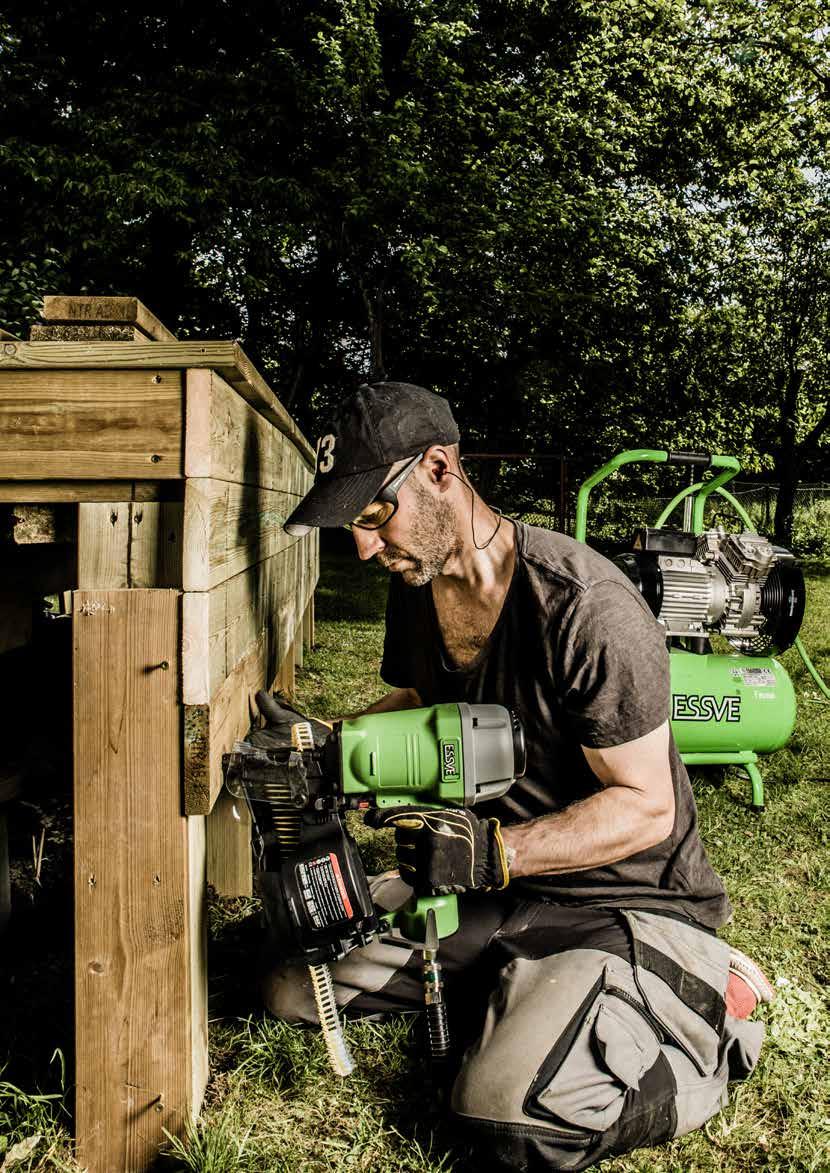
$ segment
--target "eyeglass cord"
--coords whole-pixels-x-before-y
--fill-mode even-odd
[[[500,528],[503,516],[502,511],[496,507],[490,507],[492,511],[498,515],[498,520],[495,528],[490,536],[483,545],[479,545],[476,540],[474,520],[475,492],[471,484],[462,477],[448,469],[445,469],[446,474],[454,477],[460,481],[471,493],[471,528],[473,543],[477,550],[483,550],[487,548],[495,537]]]

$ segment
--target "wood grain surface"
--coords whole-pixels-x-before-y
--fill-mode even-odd
[[[131,1173],[148,1168],[165,1139],[163,1129],[178,1135],[199,1104],[193,1094],[202,1085],[206,1059],[201,1050],[206,1039],[206,1022],[194,1022],[194,1014],[204,1015],[203,972],[193,969],[202,953],[202,903],[204,855],[199,849],[199,831],[181,813],[180,770],[181,729],[178,690],[179,594],[173,590],[78,591],[73,594],[74,787],[76,950],[76,1138],[78,1159],[93,1173]]]
[[[177,478],[183,476],[183,382],[181,372],[168,370],[3,370],[0,362],[0,480],[96,479]],[[42,343],[42,347],[57,349],[66,344]],[[129,343],[119,343],[130,350],[146,349]],[[106,342],[89,345],[107,347]]]

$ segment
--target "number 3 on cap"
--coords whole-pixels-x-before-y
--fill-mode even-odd
[[[335,435],[329,434],[322,437],[319,443],[318,454],[318,471],[322,473],[328,473],[334,467],[334,459]]]

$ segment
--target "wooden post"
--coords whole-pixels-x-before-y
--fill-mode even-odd
[[[313,649],[315,641],[315,611],[314,596],[312,593],[303,616],[303,636],[306,647],[309,651]]]
[[[197,1113],[207,1077],[206,978],[204,963],[204,820],[181,815],[179,671],[179,592],[163,590],[75,591],[73,598],[73,649],[76,984],[76,1136],[78,1160],[93,1173],[137,1173],[151,1165],[165,1139],[163,1129],[180,1134],[187,1119]]]

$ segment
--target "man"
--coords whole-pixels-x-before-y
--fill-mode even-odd
[[[382,676],[394,689],[368,710],[378,712],[454,700],[500,703],[519,713],[528,742],[528,771],[502,799],[449,820],[406,812],[384,817],[396,830],[401,875],[420,891],[462,891],[461,930],[441,945],[450,1006],[474,1032],[453,1088],[452,1111],[486,1150],[492,1167],[514,1170],[583,1169],[605,1156],[681,1134],[702,1124],[726,1102],[726,1081],[749,1074],[757,1059],[764,1027],[729,1015],[738,989],[753,1007],[752,989],[730,973],[730,948],[714,932],[729,918],[729,902],[700,842],[690,785],[669,730],[669,664],[662,630],[624,574],[596,552],[564,536],[504,519],[475,493],[459,463],[459,432],[445,399],[410,384],[380,383],[360,388],[319,443],[316,483],[285,524],[290,534],[349,522],[361,559],[374,558],[391,572]],[[416,964],[403,942],[389,940],[355,952],[335,967],[339,1003],[353,1014],[416,1008],[423,1002]],[[297,971],[275,969],[266,980],[266,1003],[281,1016],[314,1020],[313,1005]],[[383,908],[402,904],[409,890],[396,875],[375,881],[374,897]],[[772,992],[753,963],[736,956],[734,965],[765,999]]]

